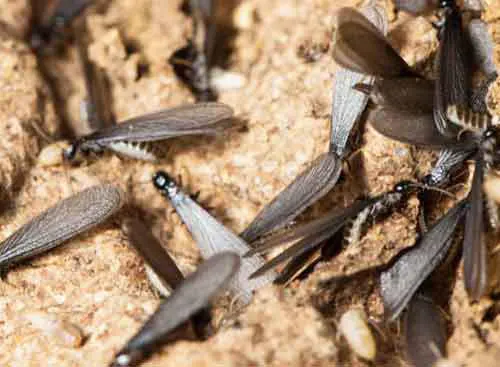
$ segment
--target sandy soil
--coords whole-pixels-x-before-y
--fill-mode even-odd
[[[329,54],[335,9],[345,6],[360,6],[361,0],[246,0],[242,10],[237,0],[225,0],[219,19],[227,40],[222,66],[246,77],[246,87],[221,93],[219,100],[232,106],[240,120],[247,122],[248,129],[234,129],[221,138],[185,138],[166,143],[160,164],[135,162],[110,155],[71,167],[43,165],[36,157],[47,144],[38,131],[62,137],[69,130],[79,132],[79,104],[84,96],[84,83],[75,45],[70,44],[64,54],[37,59],[21,38],[28,32],[29,0],[1,0],[0,55],[0,194],[3,212],[0,218],[0,239],[6,238],[22,224],[62,198],[98,182],[112,182],[127,191],[130,201],[143,211],[125,210],[104,224],[51,253],[10,271],[5,281],[0,283],[0,366],[104,366],[158,305],[159,297],[149,286],[142,260],[130,248],[119,222],[124,215],[142,215],[186,274],[194,270],[199,260],[198,250],[176,214],[150,183],[151,174],[160,168],[180,177],[187,191],[200,193],[199,201],[230,228],[238,232],[313,159],[328,148],[332,77],[336,67]],[[411,198],[408,204],[369,230],[358,245],[344,249],[336,258],[319,264],[310,276],[283,289],[271,286],[261,290],[247,309],[222,324],[218,334],[206,342],[179,342],[166,347],[143,366],[369,366],[350,352],[345,341],[337,336],[336,325],[342,313],[351,307],[362,307],[383,333],[377,335],[377,366],[406,366],[398,325],[382,326],[383,314],[377,279],[380,266],[388,263],[400,250],[415,243],[418,200]],[[172,52],[184,44],[191,31],[191,20],[180,11],[181,0],[115,0],[98,2],[83,19],[89,31],[88,54],[110,79],[114,113],[119,120],[166,107],[194,101],[192,94],[179,82],[167,61]],[[363,144],[352,170],[332,192],[301,217],[312,218],[337,205],[347,205],[361,194],[376,194],[387,190],[402,179],[414,179],[427,172],[436,155],[388,140],[362,122]],[[449,304],[443,308],[449,322],[449,357],[460,366],[497,366],[500,353],[500,319],[495,301],[489,299],[470,305],[462,285],[460,269]],[[390,39],[407,61],[432,75],[430,56],[434,56],[438,40],[428,18],[394,15],[387,0],[391,23]],[[61,345],[28,322],[24,316],[37,310],[75,325],[84,336],[81,346]],[[483,17],[488,22],[495,41],[500,39],[500,0],[491,0]],[[43,63],[61,98],[54,99],[37,63]],[[490,108],[500,113],[498,82],[490,93]],[[303,51],[314,46],[321,50],[316,61],[306,62]],[[63,128],[61,116],[54,111],[61,111],[71,126]],[[445,199],[435,215],[453,204]],[[465,193],[464,185],[454,188],[458,198]],[[225,308],[216,311],[216,321],[222,320]]]

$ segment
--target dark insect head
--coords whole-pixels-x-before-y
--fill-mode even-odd
[[[456,5],[455,0],[441,0],[439,6],[444,9],[451,9],[456,7]]]
[[[417,186],[414,182],[407,180],[403,180],[405,181],[401,181],[394,186],[393,191],[398,193],[407,194],[413,191],[414,191]]]
[[[162,171],[157,171],[153,177],[153,183],[156,188],[161,191],[167,193],[173,189],[175,189],[177,186],[175,182],[166,172]]]

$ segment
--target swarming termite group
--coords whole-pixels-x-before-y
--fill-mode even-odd
[[[333,239],[341,232],[345,246],[356,246],[372,222],[381,221],[415,195],[420,200],[419,229],[416,244],[378,270],[381,297],[387,322],[404,320],[402,337],[407,349],[406,358],[417,367],[431,366],[446,357],[446,321],[433,293],[435,284],[442,281],[443,267],[451,274],[457,253],[462,255],[464,287],[472,303],[488,296],[492,273],[487,238],[497,235],[500,225],[499,202],[500,134],[499,117],[490,115],[486,101],[490,85],[497,79],[492,40],[475,7],[466,25],[464,16],[469,10],[452,0],[394,1],[395,9],[416,15],[435,14],[439,45],[435,60],[435,77],[429,78],[422,68],[407,63],[386,38],[388,27],[387,11],[380,1],[368,0],[360,11],[347,7],[336,10],[331,55],[338,66],[333,77],[331,123],[328,148],[259,212],[243,232],[235,233],[185,192],[175,178],[176,172],[165,172],[159,165],[150,183],[169,202],[197,244],[203,261],[194,273],[185,277],[145,222],[129,216],[120,221],[131,245],[143,259],[148,277],[163,299],[157,309],[132,338],[110,353],[110,366],[136,366],[165,344],[182,338],[199,340],[211,336],[210,309],[212,300],[226,288],[243,308],[251,302],[255,291],[271,283],[286,287],[291,281],[303,279],[335,244]],[[26,41],[38,57],[57,48],[64,48],[71,30],[75,30],[88,99],[82,106],[82,117],[88,124],[85,134],[73,137],[71,144],[60,150],[60,143],[47,148],[39,158],[41,167],[63,162],[70,170],[78,156],[99,156],[106,151],[126,158],[161,164],[162,157],[155,154],[154,146],[182,136],[220,135],[234,124],[233,107],[217,101],[210,79],[217,46],[217,0],[190,0],[188,8],[193,20],[193,32],[186,46],[172,52],[168,60],[179,80],[191,90],[198,102],[152,112],[119,122],[115,121],[106,90],[106,79],[101,70],[88,58],[84,27],[72,24],[92,8],[93,2],[60,0],[48,15],[40,16],[40,3],[35,7],[33,26]],[[345,208],[335,208],[308,222],[294,220],[333,190],[343,174],[345,164],[356,150],[355,136],[368,105],[368,122],[374,129],[388,138],[426,149],[440,150],[439,157],[432,169],[414,181],[401,181],[382,194],[360,198]],[[51,250],[121,211],[129,199],[122,190],[112,184],[101,184],[76,193],[31,219],[0,244],[0,272],[4,275],[27,260]],[[338,329],[356,355],[367,361],[377,361],[376,340],[364,310],[354,308],[346,311],[337,323]],[[25,316],[34,326],[76,348],[84,341],[78,327],[39,312]],[[447,190],[451,180],[469,161],[473,162],[472,182],[468,195],[460,200]],[[432,209],[429,197],[434,192],[454,198],[455,205],[429,224],[427,210]],[[263,257],[268,251],[284,245],[290,245],[273,258]],[[476,73],[482,81],[474,87],[472,75]]]

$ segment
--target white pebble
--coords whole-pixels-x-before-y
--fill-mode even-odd
[[[233,14],[233,22],[235,27],[241,30],[247,30],[251,28],[255,24],[257,20],[257,16],[255,4],[249,1],[243,1],[235,10]]]
[[[240,89],[246,85],[247,81],[246,77],[242,74],[237,72],[228,71],[215,67],[211,69],[210,80],[210,86],[218,92],[222,92]]]
[[[459,367],[459,365],[455,362],[451,360],[445,358],[441,358],[433,364],[433,367]]]
[[[41,331],[52,341],[62,346],[67,347],[76,348],[81,346],[83,341],[83,335],[81,330],[75,325],[65,320],[60,319],[55,315],[50,314],[40,311],[31,312],[24,315],[24,319],[31,323],[33,327]]]
[[[359,309],[350,309],[342,315],[339,324],[339,332],[343,335],[353,352],[363,359],[371,361],[375,359],[376,353],[376,345],[374,337],[367,322],[365,313]]]
[[[59,165],[63,163],[63,157],[62,153],[63,149],[68,147],[68,142],[58,142],[49,145],[43,148],[38,157],[38,164],[43,167],[50,167]]]
[[[485,179],[484,185],[484,189],[488,196],[489,197],[495,201],[496,203],[500,203],[500,177],[499,177],[495,175],[488,175]]]

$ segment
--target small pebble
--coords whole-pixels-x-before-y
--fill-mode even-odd
[[[343,335],[353,352],[360,357],[366,360],[371,361],[375,359],[376,353],[376,345],[374,337],[367,322],[365,313],[359,309],[350,309],[341,316],[339,324],[339,332]]]
[[[26,313],[23,317],[26,321],[30,322],[33,327],[43,332],[50,340],[63,347],[76,348],[81,347],[83,340],[83,334],[80,328],[73,324],[65,320],[63,320],[54,315],[39,311]]]
[[[246,77],[240,73],[229,71],[214,67],[211,71],[210,84],[212,88],[218,92],[222,92],[240,89],[246,85],[247,83]]]
[[[255,4],[249,1],[244,1],[234,10],[233,22],[235,27],[241,30],[247,30],[253,27],[257,20],[257,16]]]
[[[484,185],[484,189],[488,196],[489,197],[495,201],[496,203],[500,203],[500,177],[499,177],[495,175],[488,175],[485,179]]]
[[[67,142],[57,142],[44,147],[38,156],[38,164],[42,167],[50,167],[59,165],[63,163],[63,158],[62,151],[69,146]]]

